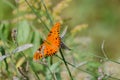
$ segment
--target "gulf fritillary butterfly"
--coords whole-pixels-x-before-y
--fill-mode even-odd
[[[47,56],[51,56],[55,54],[59,49],[60,48],[61,40],[59,33],[60,33],[60,23],[59,22],[55,24],[50,31],[50,32],[47,37],[45,41],[43,42],[39,48],[34,54],[33,60],[38,60],[42,58]]]

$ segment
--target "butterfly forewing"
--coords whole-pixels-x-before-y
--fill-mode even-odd
[[[52,28],[49,34],[48,35],[47,39],[46,40],[51,44],[57,46],[60,42],[60,34],[59,36],[60,30],[60,23],[56,23]]]
[[[59,50],[61,41],[60,38],[60,34],[59,36],[60,30],[60,23],[56,23],[52,28],[50,31],[50,32],[47,37],[47,38],[35,53],[34,56],[33,60],[34,58],[34,60],[38,60],[44,57],[48,56],[52,56],[53,55]]]

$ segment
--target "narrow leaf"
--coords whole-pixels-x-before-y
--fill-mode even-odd
[[[18,47],[14,50],[13,49],[13,53],[15,53],[23,51],[29,48],[33,47],[33,44],[25,44],[25,45]]]
[[[68,28],[67,26],[62,33],[60,37],[62,38],[60,39],[63,39],[67,31],[67,27]]]
[[[8,55],[5,55],[5,50],[1,45],[0,50],[0,51],[2,55],[0,58],[0,61],[4,60],[5,65],[6,67],[7,72],[8,70],[8,64],[6,58]]]
[[[80,63],[75,67],[77,68],[84,65],[88,63],[89,62],[85,61]]]
[[[5,58],[9,56],[10,55],[2,55],[4,56],[0,56],[0,61],[4,60]]]

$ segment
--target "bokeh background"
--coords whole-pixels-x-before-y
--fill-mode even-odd
[[[77,80],[119,80],[120,78],[120,35],[119,37],[120,31],[120,14],[120,0],[0,0],[0,43],[1,49],[5,50],[5,54],[10,53],[16,48],[21,45],[28,44],[26,43],[31,43],[35,46],[33,47],[20,53],[14,54],[10,57],[6,58],[6,60],[0,61],[0,80],[4,80],[21,79],[25,78],[27,75],[27,79],[30,80],[36,80],[40,78],[42,80],[52,80],[52,78],[50,72],[43,65],[35,63],[32,60],[33,54],[37,49],[42,42],[46,37],[48,33],[47,27],[50,29],[52,26],[52,22],[54,23],[59,21],[62,24],[61,29],[61,34],[65,27],[69,27],[68,28],[67,32],[63,41],[65,42],[67,46],[71,48],[71,51],[65,50],[63,50],[64,57],[65,57],[68,62],[73,64],[76,66],[80,66],[78,67],[73,67],[69,66],[70,69],[74,79]],[[56,80],[70,80],[69,74],[68,73],[64,64],[59,58],[55,57],[53,57],[53,66],[50,65],[50,67],[56,74]],[[29,69],[27,73],[24,69],[23,71],[26,75],[26,76],[22,75],[20,71],[19,72],[18,67],[25,69],[26,65],[30,66],[29,67]],[[11,38],[12,30],[16,28],[17,32],[16,39],[14,40],[12,36]],[[56,53],[60,56],[60,52]],[[77,70],[77,68],[83,69],[81,70]],[[3,55],[2,51],[1,52],[1,56]],[[29,6],[30,3],[32,7]],[[47,7],[47,12],[46,10]],[[86,71],[81,71],[84,70]]]

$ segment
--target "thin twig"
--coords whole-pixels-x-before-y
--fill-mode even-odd
[[[23,77],[28,80],[29,80],[28,76],[25,74],[22,68],[23,67],[18,67],[18,70]]]
[[[91,55],[104,60],[113,62],[119,64],[120,64],[120,62],[115,61],[110,59],[107,59],[104,57],[93,54],[89,54]]]
[[[108,58],[105,52],[104,47],[105,41],[104,39],[101,45],[101,49],[103,54],[106,59],[108,59]]]

